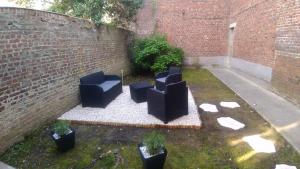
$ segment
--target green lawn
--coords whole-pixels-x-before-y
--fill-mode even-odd
[[[235,110],[218,107],[221,113],[217,114],[211,114],[203,113],[199,110],[203,122],[203,126],[200,130],[192,129],[153,129],[122,127],[99,126],[91,125],[79,125],[73,124],[72,126],[76,131],[76,147],[71,151],[64,153],[57,152],[55,145],[49,137],[50,126],[44,126],[31,134],[22,142],[14,146],[1,156],[0,160],[18,168],[31,169],[35,169],[39,168],[46,169],[64,169],[68,168],[79,169],[83,168],[112,169],[141,169],[142,165],[137,150],[137,145],[142,139],[144,135],[154,130],[158,131],[166,136],[167,143],[168,157],[165,165],[165,169],[233,169],[237,168],[244,169],[274,169],[276,164],[285,163],[296,166],[300,169],[300,155],[265,121],[246,103],[205,69],[185,69],[183,74],[188,83],[198,105],[204,102],[216,104],[222,101],[237,101],[242,107]],[[245,143],[240,138],[255,134],[260,134],[265,138],[269,139],[275,142],[277,152],[273,154],[256,153]],[[220,127],[217,123],[215,119],[221,116],[229,116],[246,124],[246,128],[239,131],[234,131]],[[126,77],[124,82],[129,83],[134,81],[145,80],[153,81],[148,77],[143,77]]]

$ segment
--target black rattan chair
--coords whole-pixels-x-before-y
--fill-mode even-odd
[[[185,81],[180,81],[182,82],[173,83],[166,86],[166,90],[165,91],[161,91],[156,89],[149,89],[147,94],[148,112],[149,114],[153,115],[161,120],[166,124],[170,121],[182,116],[188,114],[188,89]]]
[[[171,84],[169,83],[174,83],[182,81],[182,76],[181,69],[178,67],[170,67],[168,71],[159,73],[155,76],[155,85],[158,90],[164,91],[166,89],[166,85]]]

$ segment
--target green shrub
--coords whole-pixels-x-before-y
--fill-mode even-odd
[[[156,73],[160,72],[165,71],[167,70],[169,66],[181,66],[183,58],[183,52],[181,49],[177,48],[174,47],[169,44],[164,36],[154,35],[149,37],[141,39],[137,39],[134,44],[133,51],[133,60],[135,71],[139,73],[144,72],[152,72]]]
[[[156,132],[153,132],[151,133],[144,138],[143,143],[147,148],[148,151],[150,155],[154,155],[159,153],[160,152],[163,147],[164,149],[165,140],[164,136]]]
[[[70,128],[69,123],[66,121],[56,121],[58,122],[54,123],[53,127],[53,131],[58,134],[61,135],[67,134]]]

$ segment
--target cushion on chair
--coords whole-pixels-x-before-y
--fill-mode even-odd
[[[130,87],[136,90],[137,89],[142,89],[152,87],[153,89],[153,85],[149,84],[147,81],[143,81],[141,82],[133,83],[129,85]]]
[[[102,83],[99,85],[98,86],[102,88],[104,92],[108,91],[110,89],[120,83],[120,80],[115,80],[113,81],[106,81]]]
[[[176,74],[181,73],[181,69],[178,67],[170,67],[168,71],[169,75],[172,74]]]
[[[166,78],[168,77],[164,77],[162,78],[155,79],[158,81],[161,82],[164,82],[162,83],[166,82]]]
[[[80,78],[80,83],[83,84],[101,84],[103,82],[104,78],[104,74],[101,70],[100,72],[98,72],[88,75],[84,77]]]

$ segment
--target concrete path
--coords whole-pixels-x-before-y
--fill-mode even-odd
[[[0,169],[16,169],[12,167],[0,161]]]
[[[242,98],[250,105],[267,121],[299,152],[300,154],[300,108],[281,97],[270,91],[271,87],[266,83],[262,81],[255,79],[254,78],[233,70],[224,68],[220,68],[206,67],[210,71],[218,78],[230,88],[238,95]]]

